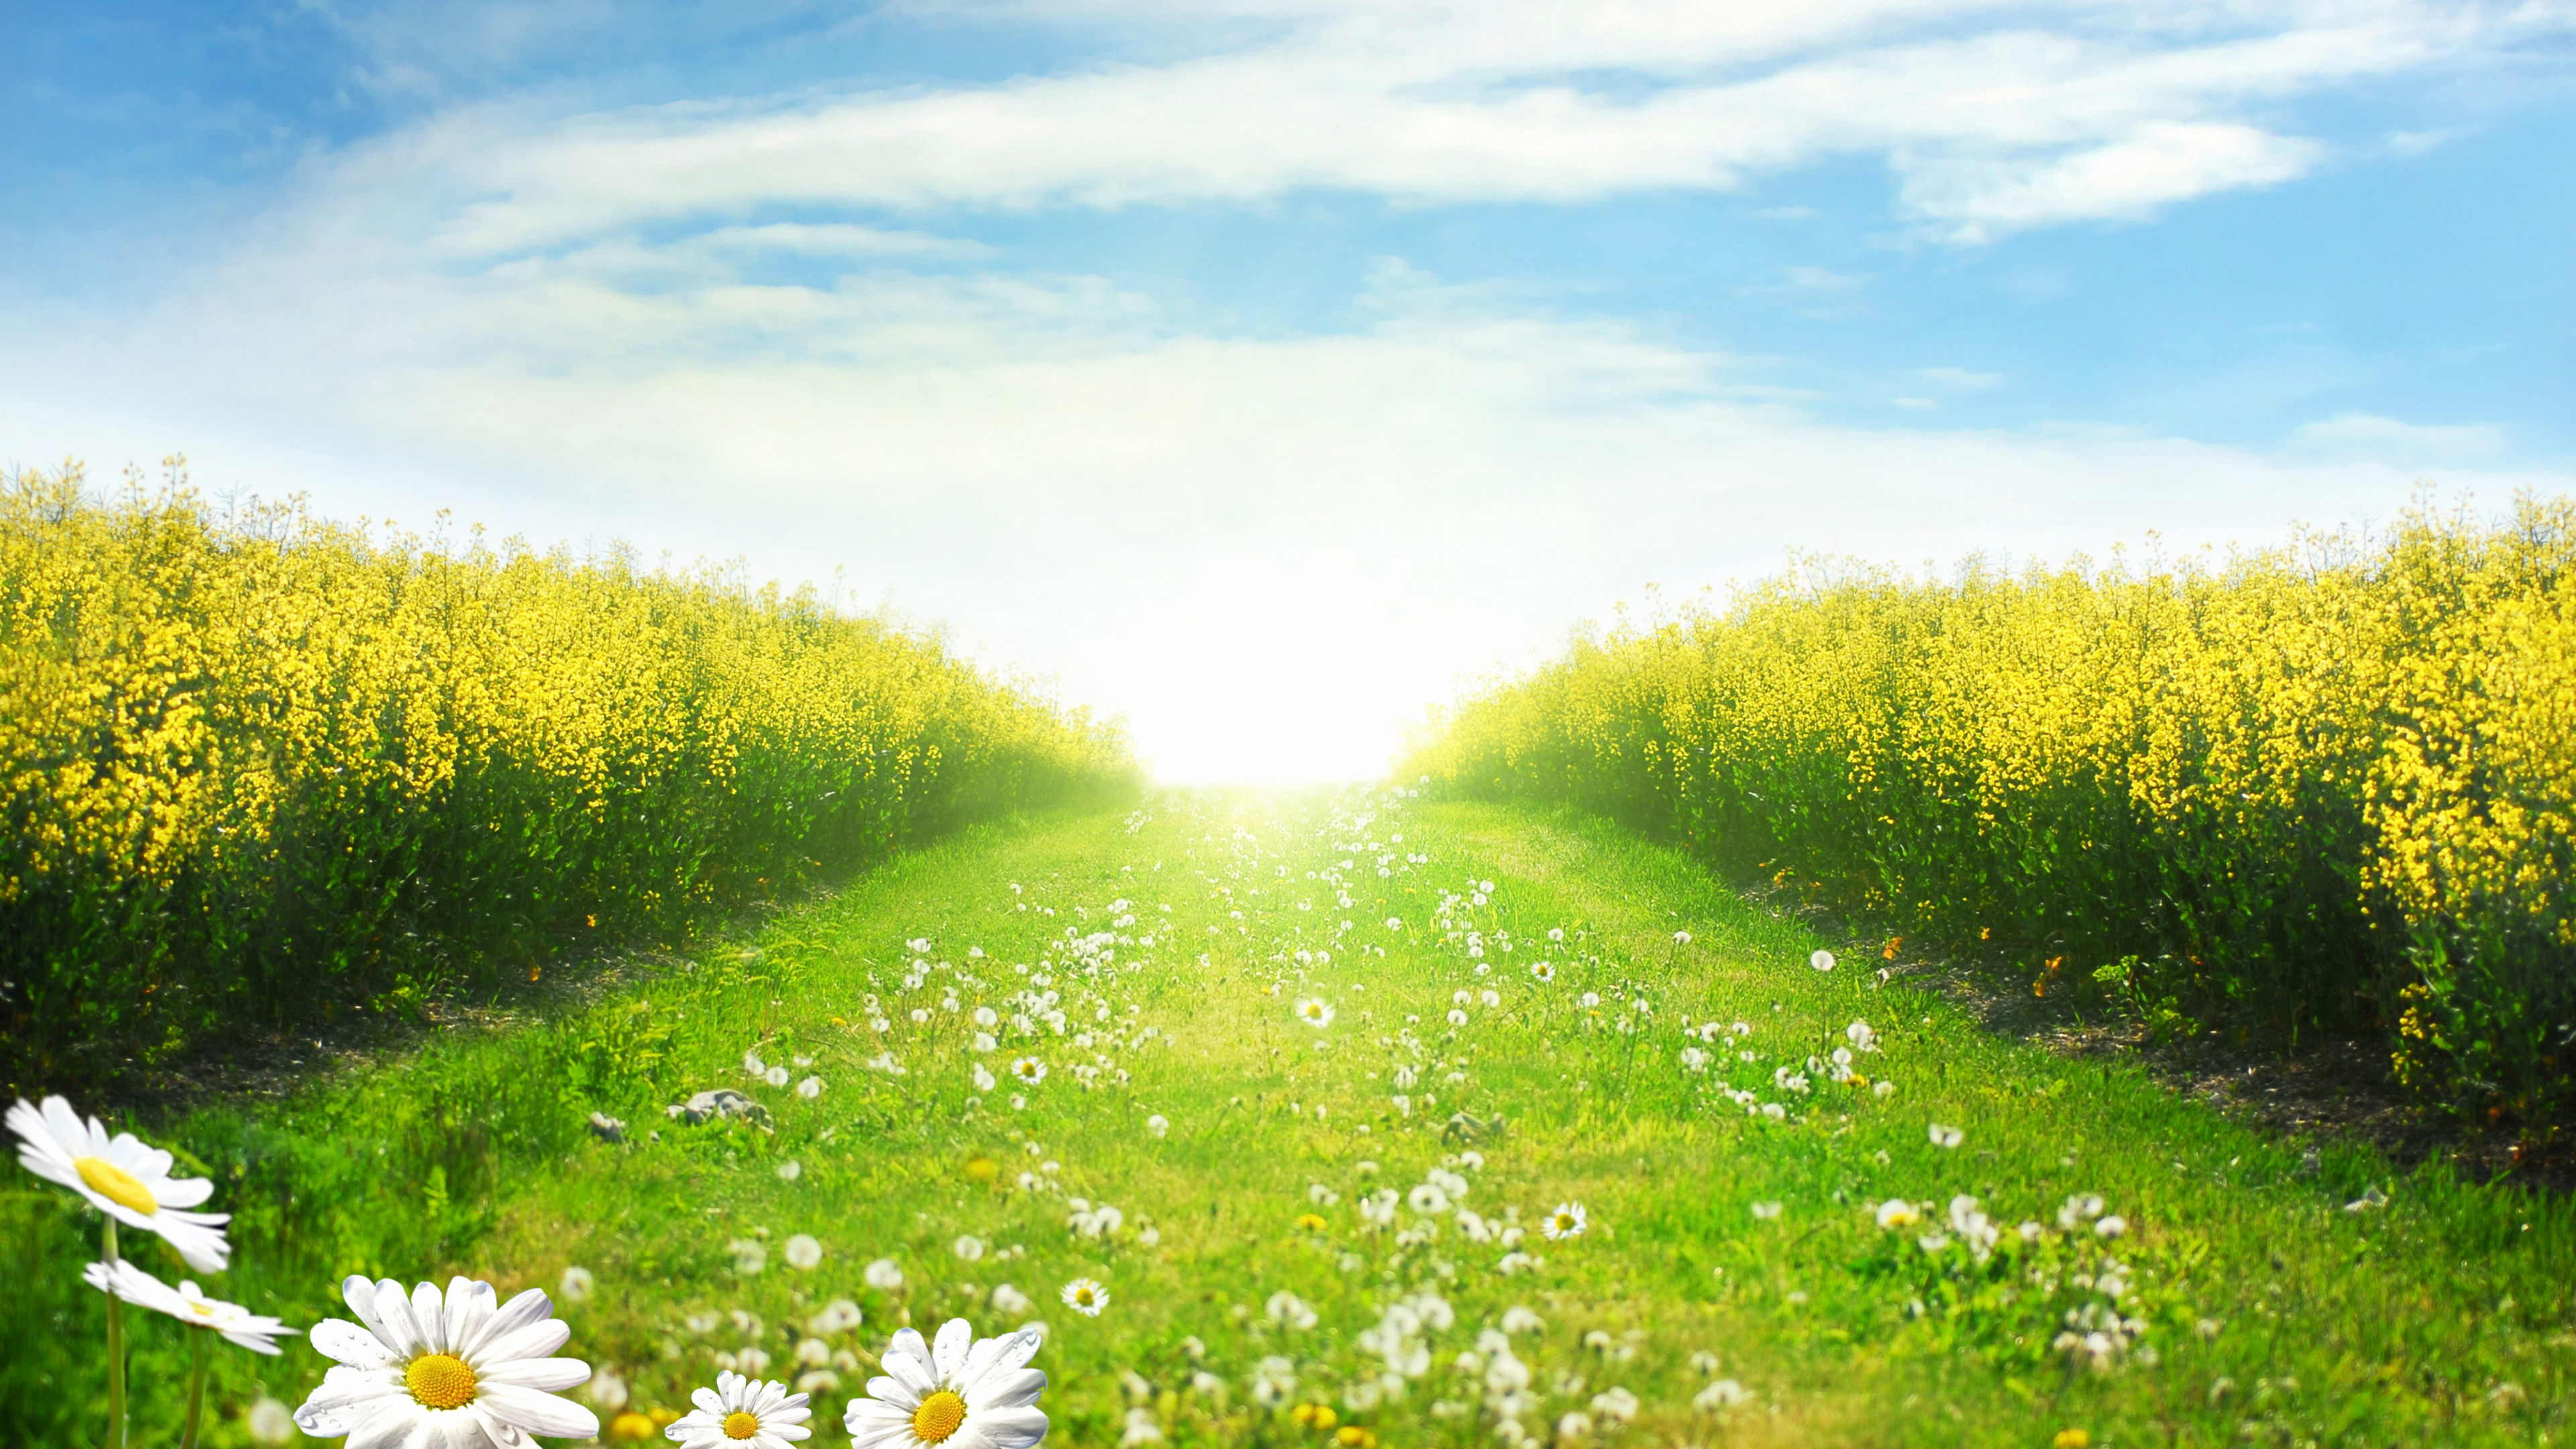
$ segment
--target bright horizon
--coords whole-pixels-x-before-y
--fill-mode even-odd
[[[1065,700],[1122,715],[1159,782],[1287,783],[1382,776],[1406,726],[1475,677],[1527,667],[1652,585],[1674,600],[1778,572],[1793,550],[1932,564],[2283,542],[2292,526],[2384,521],[2427,483],[2492,513],[2517,491],[2576,492],[2576,151],[2576,9],[2550,2],[2489,9],[2348,0],[2228,7],[1872,3],[1754,8],[1246,0],[1214,10],[1156,3],[759,6],[316,5],[223,15],[134,3],[31,18],[8,88],[0,316],[21,343],[0,360],[0,467],[86,460],[96,482],[184,451],[201,490],[309,495],[317,512],[428,527],[441,509],[503,535],[720,560],[939,627],[981,664],[1052,679]]]

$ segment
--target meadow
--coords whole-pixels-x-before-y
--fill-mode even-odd
[[[1987,1034],[1941,997],[1880,972],[1876,943],[1834,940],[1725,888],[1693,854],[1582,812],[1382,790],[1296,797],[1156,794],[1135,811],[1057,811],[957,832],[666,968],[611,975],[589,1004],[505,1026],[439,1030],[414,1052],[315,1081],[283,1104],[234,1104],[138,1125],[215,1181],[236,1253],[209,1290],[300,1326],[338,1315],[342,1273],[425,1280],[456,1272],[551,1293],[609,1439],[640,1443],[726,1367],[790,1382],[817,1401],[814,1443],[830,1444],[899,1327],[967,1316],[983,1334],[1038,1323],[1052,1443],[1145,1446],[2531,1444],[2566,1441],[2576,1372],[2576,1212],[2565,1198],[2392,1166],[2361,1146],[2274,1140],[2170,1094],[2120,1062],[2074,1061]],[[102,1297],[78,1282],[96,1224],[68,1195],[18,1173],[0,1204],[13,1311],[0,1319],[0,1438],[22,1445],[100,1442]],[[250,1445],[319,1382],[326,1360],[294,1338],[274,1360],[218,1347],[205,1443]],[[137,1444],[175,1441],[186,1329],[134,1314]],[[759,1110],[691,1123],[669,1109],[723,1087]],[[148,1268],[178,1277],[163,1249],[129,1244]]]
[[[495,1000],[553,966],[640,944],[681,947],[742,909],[790,897],[908,844],[1007,810],[1131,797],[1139,777],[1117,730],[956,658],[932,635],[714,569],[649,568],[619,549],[595,555],[313,519],[296,504],[214,504],[172,477],[108,494],[71,469],[0,477],[0,1061],[0,1088],[95,1091],[349,1017],[416,1019],[438,1001]]]
[[[2325,533],[2223,558],[2077,560],[2015,571],[1973,559],[1948,578],[1819,561],[1741,592],[1585,637],[1553,664],[1478,692],[1436,723],[1405,769],[1447,795],[1579,804],[1685,846],[1726,874],[1879,928],[1912,953],[1981,959],[2035,994],[2128,1013],[2165,1038],[2215,1034],[2274,1051],[2323,1037],[2375,1039],[2398,1078],[2428,1101],[2552,1154],[2576,1100],[2576,499],[2526,500],[2497,521],[2417,510],[2372,537]]]

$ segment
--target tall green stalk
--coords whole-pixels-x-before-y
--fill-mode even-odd
[[[127,1442],[126,1381],[125,1347],[121,1300],[113,1289],[113,1273],[119,1262],[116,1219],[107,1216],[103,1238],[104,1259],[111,1275],[110,1290],[107,1294],[108,1391],[110,1424],[107,1449],[125,1449]]]
[[[207,1340],[212,1330],[192,1327],[186,1331],[191,1348],[191,1372],[185,1424],[180,1449],[196,1449],[200,1430],[202,1401],[208,1365]]]

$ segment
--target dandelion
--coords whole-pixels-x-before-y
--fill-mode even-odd
[[[1043,1333],[1026,1328],[999,1338],[976,1339],[967,1321],[953,1318],[940,1328],[934,1342],[926,1344],[917,1330],[899,1330],[883,1357],[884,1376],[868,1380],[868,1397],[850,1401],[844,1422],[855,1449],[917,1449],[946,1444],[952,1449],[1026,1449],[1045,1438],[1049,1422],[1036,1403],[1047,1382],[1045,1373],[1026,1367],[1043,1344]]]
[[[892,1292],[904,1287],[905,1275],[893,1259],[881,1257],[869,1263],[863,1271],[863,1279],[870,1288],[883,1292]]]
[[[791,1076],[789,1069],[784,1066],[772,1066],[766,1072],[764,1078],[771,1087],[783,1087],[787,1086]]]
[[[245,1416],[246,1427],[252,1439],[261,1445],[285,1445],[293,1439],[297,1430],[291,1412],[283,1402],[264,1394],[251,1405]]]
[[[808,1330],[819,1335],[832,1335],[859,1327],[863,1321],[863,1312],[854,1301],[844,1298],[832,1300],[808,1321]]]
[[[756,1276],[765,1269],[767,1254],[766,1245],[756,1239],[734,1239],[727,1246],[732,1256],[734,1269],[739,1276]]]
[[[83,1122],[63,1097],[50,1095],[40,1108],[20,1098],[7,1114],[7,1124],[21,1138],[20,1161],[29,1172],[73,1190],[111,1219],[106,1244],[110,1260],[115,1258],[113,1224],[120,1223],[162,1236],[194,1270],[210,1273],[224,1271],[231,1247],[218,1228],[230,1215],[182,1211],[204,1203],[214,1191],[211,1180],[172,1178],[173,1155],[147,1145],[130,1133],[119,1132],[111,1138],[97,1116]]]
[[[818,1098],[823,1088],[823,1083],[819,1076],[809,1075],[797,1083],[795,1090],[798,1097],[809,1100]]]
[[[1398,931],[1402,929],[1402,922],[1399,917],[1391,916],[1385,920],[1385,928],[1389,931]]]
[[[2079,1427],[2071,1427],[2057,1431],[2052,1440],[2053,1449],[2088,1449],[2092,1442],[2088,1431]]]
[[[1446,1020],[1454,1027],[1462,1027],[1467,1025],[1469,1018],[1464,1010],[1454,1008],[1446,1013]]]
[[[1879,1227],[1884,1230],[1900,1230],[1911,1227],[1921,1221],[1921,1214],[1913,1204],[1901,1199],[1890,1199],[1880,1205],[1875,1212]]]
[[[1591,1409],[1605,1418],[1623,1424],[1632,1421],[1641,1406],[1640,1401],[1634,1393],[1623,1387],[1614,1387],[1590,1400]]]
[[[1026,1294],[1008,1282],[997,1284],[988,1299],[994,1311],[1007,1317],[1022,1317],[1033,1309],[1035,1303]]]
[[[1329,1026],[1334,1018],[1335,1012],[1332,1006],[1319,998],[1308,997],[1296,1001],[1294,1009],[1299,1020],[1318,1029]]]
[[[559,1294],[565,1300],[575,1302],[586,1301],[595,1291],[595,1279],[589,1269],[576,1265],[572,1265],[565,1268],[559,1280]]]
[[[1752,1401],[1754,1394],[1734,1379],[1720,1379],[1711,1383],[1693,1397],[1693,1406],[1703,1412],[1714,1413],[1737,1407]]]
[[[1318,1321],[1316,1310],[1292,1293],[1284,1290],[1272,1295],[1266,1303],[1266,1313],[1273,1323],[1296,1330],[1313,1329]]]
[[[987,1247],[983,1240],[971,1235],[961,1235],[954,1242],[952,1246],[954,1253],[960,1260],[970,1262],[980,1260],[986,1253]]]
[[[980,1093],[990,1092],[997,1086],[997,1080],[993,1075],[980,1061],[972,1065],[970,1078],[976,1091]]]
[[[1928,1125],[1927,1135],[1931,1145],[1945,1149],[1956,1149],[1963,1140],[1963,1134],[1960,1129],[1936,1123]]]
[[[513,1444],[529,1433],[576,1440],[595,1437],[601,1428],[595,1413],[555,1394],[590,1379],[589,1364],[554,1355],[570,1334],[541,1289],[527,1289],[503,1304],[488,1283],[455,1276],[444,1291],[422,1282],[406,1298],[401,1283],[352,1275],[342,1285],[343,1297],[360,1321],[324,1320],[309,1331],[312,1344],[337,1363],[293,1416],[306,1433],[318,1437],[351,1436],[362,1444],[464,1444],[477,1435],[495,1444]]]
[[[812,1270],[819,1265],[824,1255],[823,1245],[813,1236],[800,1233],[790,1237],[784,1245],[784,1255],[790,1266],[800,1270]]]
[[[1812,953],[1809,959],[1809,963],[1812,969],[1819,972],[1831,972],[1836,964],[1836,958],[1830,950],[1819,949]]]
[[[1758,1221],[1774,1221],[1780,1217],[1784,1206],[1780,1201],[1764,1201],[1751,1204],[1751,1214]]]
[[[2108,1215],[2099,1219],[2095,1224],[2095,1232],[2101,1237],[2107,1239],[2116,1238],[2125,1233],[2127,1226],[2124,1218],[2118,1215]]]
[[[1068,1281],[1060,1291],[1061,1300],[1076,1311],[1091,1317],[1099,1316],[1110,1299],[1106,1288],[1095,1280],[1085,1277]]]
[[[1017,1082],[1034,1087],[1045,1079],[1048,1069],[1042,1061],[1032,1057],[1022,1056],[1014,1059],[1010,1066],[1010,1073]]]
[[[756,1050],[746,1052],[743,1058],[743,1068],[746,1075],[755,1078],[765,1078],[768,1069],[766,1064]]]
[[[1586,1209],[1578,1202],[1566,1202],[1558,1204],[1541,1226],[1545,1236],[1551,1240],[1568,1239],[1582,1235],[1588,1226]]]
[[[787,1182],[797,1181],[801,1176],[802,1171],[801,1162],[795,1159],[789,1159],[778,1164],[775,1171],[780,1180]]]
[[[785,1384],[752,1380],[730,1371],[719,1374],[715,1389],[698,1388],[691,1397],[696,1409],[667,1426],[665,1436],[685,1449],[788,1449],[788,1444],[811,1436],[806,1422],[811,1416],[806,1393],[787,1394]]]
[[[1687,930],[1678,930],[1673,933],[1673,944],[1678,947],[1690,945],[1694,939]]]
[[[1167,1118],[1158,1113],[1149,1116],[1145,1123],[1145,1127],[1149,1135],[1158,1139],[1164,1138],[1168,1133],[1170,1124]]]
[[[1892,1094],[1895,1089],[1895,1084],[1889,1080],[1882,1079],[1873,1083],[1871,1089],[1875,1096],[1884,1098]]]

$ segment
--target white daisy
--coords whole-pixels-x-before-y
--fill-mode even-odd
[[[1588,1221],[1586,1211],[1579,1202],[1560,1203],[1543,1223],[1543,1232],[1551,1241],[1583,1235]]]
[[[664,1436],[688,1449],[788,1449],[789,1443],[810,1437],[808,1397],[803,1393],[789,1395],[783,1383],[758,1381],[729,1371],[720,1372],[715,1389],[698,1388],[691,1397],[697,1409],[665,1427]]]
[[[456,1276],[442,1296],[434,1284],[420,1283],[407,1298],[399,1282],[352,1276],[343,1282],[343,1296],[361,1323],[325,1319],[308,1333],[315,1349],[338,1361],[294,1416],[313,1437],[349,1436],[348,1449],[521,1449],[530,1433],[572,1439],[597,1436],[600,1426],[594,1412],[548,1391],[578,1386],[592,1375],[580,1360],[550,1356],[570,1336],[568,1326],[551,1318],[552,1303],[542,1290],[527,1289],[502,1305],[490,1284]]]
[[[1011,1074],[1017,1080],[1030,1086],[1043,1082],[1048,1070],[1045,1064],[1036,1058],[1023,1056],[1014,1059],[1010,1067]]]
[[[1045,1438],[1049,1422],[1036,1403],[1047,1382],[1045,1373],[1025,1367],[1043,1344],[1043,1334],[1026,1329],[999,1338],[976,1339],[966,1319],[951,1319],[939,1329],[934,1348],[911,1328],[898,1331],[882,1359],[885,1375],[868,1381],[868,1397],[850,1400],[844,1422],[855,1449],[1027,1449]]]
[[[230,1215],[181,1211],[204,1203],[214,1190],[210,1180],[171,1178],[172,1154],[149,1146],[127,1132],[110,1136],[96,1116],[84,1123],[62,1096],[49,1096],[39,1108],[20,1098],[8,1112],[6,1122],[21,1137],[20,1160],[29,1172],[74,1190],[117,1221],[161,1235],[193,1269],[208,1273],[224,1271],[231,1247],[217,1229]]]
[[[1109,1294],[1103,1285],[1089,1278],[1077,1278],[1066,1283],[1060,1291],[1061,1298],[1067,1305],[1088,1316],[1098,1317],[1109,1301]]]
[[[1334,1018],[1334,1008],[1321,998],[1302,998],[1294,1005],[1298,1019],[1319,1029],[1329,1026]]]
[[[166,1314],[190,1326],[215,1332],[239,1346],[271,1356],[281,1353],[274,1340],[278,1335],[300,1333],[273,1317],[254,1315],[241,1305],[206,1297],[194,1282],[183,1280],[175,1289],[127,1261],[88,1264],[82,1276],[86,1282],[125,1301]]]

